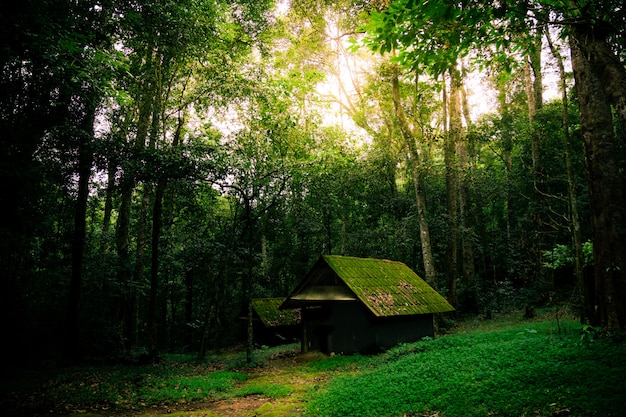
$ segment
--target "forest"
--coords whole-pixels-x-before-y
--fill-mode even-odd
[[[276,0],[33,0],[18,2],[0,13],[0,276],[0,322],[10,367],[42,362],[64,364],[158,358],[163,352],[192,352],[202,358],[209,351],[246,342],[248,323],[241,318],[253,298],[287,296],[322,253],[396,260],[406,263],[457,308],[442,323],[515,310],[531,318],[538,307],[569,308],[584,323],[609,334],[626,328],[626,124],[626,8],[621,0]]]

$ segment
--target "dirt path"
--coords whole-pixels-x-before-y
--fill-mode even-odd
[[[315,384],[323,384],[328,378],[318,372],[305,372],[300,367],[307,362],[325,355],[317,353],[309,354],[296,354],[283,357],[272,358],[267,365],[248,372],[249,377],[240,387],[260,385],[270,385],[274,384],[289,387],[293,391],[287,396],[273,399],[264,396],[254,395],[221,400],[155,408],[134,413],[125,414],[124,417],[251,417],[294,417],[301,416],[307,390]],[[120,414],[111,414],[106,417],[121,416]],[[71,417],[81,417],[75,414]]]

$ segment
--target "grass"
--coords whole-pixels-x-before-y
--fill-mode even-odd
[[[252,415],[268,417],[275,415],[321,417],[345,416],[374,417],[429,416],[449,417],[598,416],[624,416],[626,407],[626,341],[624,335],[597,339],[591,329],[581,332],[581,326],[572,320],[546,320],[528,321],[506,318],[502,320],[466,322],[451,334],[400,346],[375,356],[333,356],[313,355],[305,362],[298,353],[299,346],[293,345],[255,351],[253,368],[247,365],[242,352],[213,356],[199,364],[190,356],[167,356],[161,364],[152,366],[120,366],[67,369],[20,385],[13,385],[0,399],[0,415],[31,415],[50,412],[69,414],[79,409],[122,415],[172,405],[183,411],[186,405],[222,399],[230,400],[252,397],[268,399]],[[196,415],[183,412],[179,415]]]
[[[496,330],[461,333],[397,347],[378,357],[376,366],[359,374],[335,378],[323,391],[314,393],[307,405],[307,416],[352,416],[369,417],[431,415],[451,417],[506,416],[624,416],[626,404],[626,343],[618,339],[587,340],[581,337],[580,326],[570,321],[562,324],[561,335],[554,334],[555,327],[553,322],[528,323]]]

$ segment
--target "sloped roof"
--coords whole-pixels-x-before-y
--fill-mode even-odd
[[[320,258],[301,283],[283,303],[282,308],[292,308],[321,301],[359,300],[376,316],[381,317],[449,312],[455,310],[444,298],[407,266],[401,262],[379,259],[325,255]],[[334,273],[329,275],[329,267]]]
[[[295,325],[300,322],[300,310],[279,310],[280,305],[284,302],[285,298],[260,298],[251,300],[252,307],[263,324],[267,327],[271,327]]]

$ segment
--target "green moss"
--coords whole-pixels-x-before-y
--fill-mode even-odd
[[[378,316],[410,315],[448,312],[455,310],[446,300],[404,263],[387,260],[325,255],[324,260],[371,311]]]
[[[300,321],[300,310],[279,310],[280,305],[284,302],[284,298],[261,298],[252,300],[252,307],[266,327],[286,326],[297,325]]]

